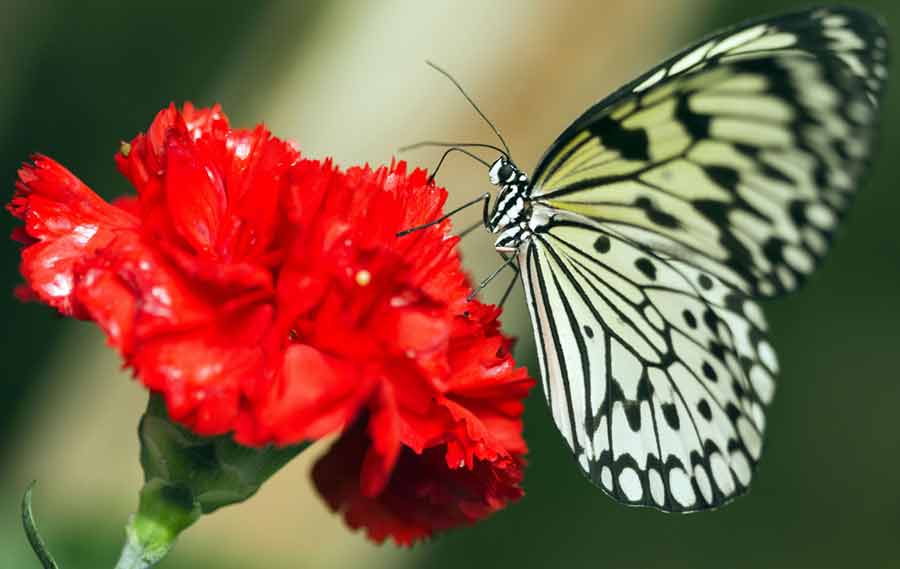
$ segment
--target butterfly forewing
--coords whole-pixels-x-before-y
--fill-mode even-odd
[[[752,23],[702,40],[585,112],[551,147],[535,171],[532,199],[556,210],[571,211],[600,222],[614,222],[644,231],[650,242],[666,243],[666,254],[693,262],[701,256],[703,269],[749,294],[768,297],[794,289],[825,255],[839,219],[848,206],[868,160],[886,68],[886,42],[883,28],[867,14],[848,9],[820,9]]]
[[[671,511],[690,511],[719,506],[746,489],[762,447],[763,407],[772,397],[777,362],[764,334],[765,324],[758,307],[745,294],[697,267],[649,250],[606,228],[576,215],[549,212],[549,218],[519,254],[538,349],[545,392],[554,420],[587,476],[619,501]]]

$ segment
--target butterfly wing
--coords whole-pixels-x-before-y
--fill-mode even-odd
[[[532,199],[553,209],[574,212],[608,225],[643,243],[665,249],[668,255],[695,263],[732,286],[754,296],[774,296],[795,288],[826,253],[834,231],[864,172],[873,143],[877,109],[886,73],[886,41],[884,28],[868,14],[844,7],[803,11],[768,20],[757,20],[705,39],[642,76],[587,111],[555,141],[534,171]]]
[[[544,391],[556,424],[588,477],[613,497],[627,504],[649,506],[668,511],[693,511],[720,506],[746,490],[761,449],[765,406],[772,397],[777,363],[764,334],[765,324],[760,308],[742,292],[700,268],[639,245],[629,238],[578,215],[548,211],[538,205],[535,214],[545,220],[518,254],[537,345]]]

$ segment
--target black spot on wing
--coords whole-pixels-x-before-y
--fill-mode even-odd
[[[717,342],[710,342],[709,347],[709,352],[718,360],[723,363],[725,363],[725,349],[723,345]]]
[[[637,396],[639,400],[644,401],[650,401],[654,392],[653,387],[645,373],[641,378],[638,384],[637,389]]]
[[[633,160],[649,160],[648,137],[646,131],[642,129],[633,130],[625,129],[619,122],[607,115],[595,121],[589,128],[590,132],[599,137],[603,146],[617,151],[624,159]]]
[[[710,309],[704,310],[703,318],[704,322],[709,330],[714,335],[718,336],[718,326],[719,320],[715,313]]]
[[[702,365],[702,371],[704,376],[709,380],[714,382],[718,380],[717,374],[712,366],[708,362],[704,361]]]
[[[711,409],[708,403],[705,399],[701,399],[697,405],[698,411],[701,415],[706,421],[711,421],[712,417]]]
[[[744,397],[746,393],[746,391],[743,386],[739,381],[733,380],[731,384],[736,396],[740,399]]]
[[[725,412],[729,419],[733,424],[743,415],[739,408],[731,401],[728,401],[725,405]]]
[[[641,430],[640,402],[625,400],[623,403],[626,418],[630,428],[632,431],[637,432]]]
[[[680,428],[680,421],[676,406],[674,404],[664,403],[660,405],[660,407],[664,418],[669,426],[674,430],[678,431]]]
[[[634,201],[635,206],[643,210],[649,220],[660,226],[673,229],[680,227],[681,224],[677,218],[669,213],[657,208],[649,198],[641,197]]]
[[[763,243],[762,250],[767,259],[774,265],[778,266],[784,264],[784,258],[783,256],[784,242],[781,238],[773,237],[767,240]]]
[[[733,191],[735,190],[740,179],[740,175],[737,170],[726,166],[710,165],[705,167],[706,174],[710,177],[711,180],[721,187]]]
[[[704,140],[709,138],[711,118],[708,115],[700,114],[693,111],[689,108],[689,101],[688,97],[683,96],[679,98],[675,113],[675,117],[695,140]]]
[[[594,249],[601,254],[606,253],[610,250],[611,243],[609,237],[605,235],[600,235],[596,240],[594,244]]]
[[[641,257],[635,261],[635,265],[637,269],[643,273],[646,277],[652,281],[656,279],[656,268],[652,261],[645,257]]]
[[[807,226],[809,222],[807,216],[806,211],[808,206],[808,202],[801,200],[795,200],[790,203],[788,210],[792,220],[798,227],[802,227]]]
[[[795,181],[776,167],[764,161],[757,162],[757,166],[763,174],[767,177],[789,185],[794,185]]]

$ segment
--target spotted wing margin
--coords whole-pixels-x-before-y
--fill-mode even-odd
[[[884,28],[868,14],[844,7],[803,11],[772,19],[754,21],[702,40],[591,108],[561,135],[540,162],[534,174],[533,199],[555,209],[572,211],[599,221],[616,221],[646,230],[671,242],[668,254],[702,264],[706,270],[749,294],[770,297],[792,290],[813,270],[830,246],[834,232],[867,168],[886,71],[887,45]]]
[[[696,267],[636,245],[632,241],[577,215],[557,213],[520,249],[520,264],[537,345],[544,392],[555,422],[588,478],[622,503],[682,513],[718,507],[746,490],[761,451],[765,405],[772,399],[777,361],[764,336],[765,323],[758,306],[741,292]]]

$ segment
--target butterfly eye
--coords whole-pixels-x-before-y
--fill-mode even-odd
[[[507,163],[503,163],[499,169],[498,173],[498,177],[501,182],[511,182],[515,176],[515,172],[514,168]]]

